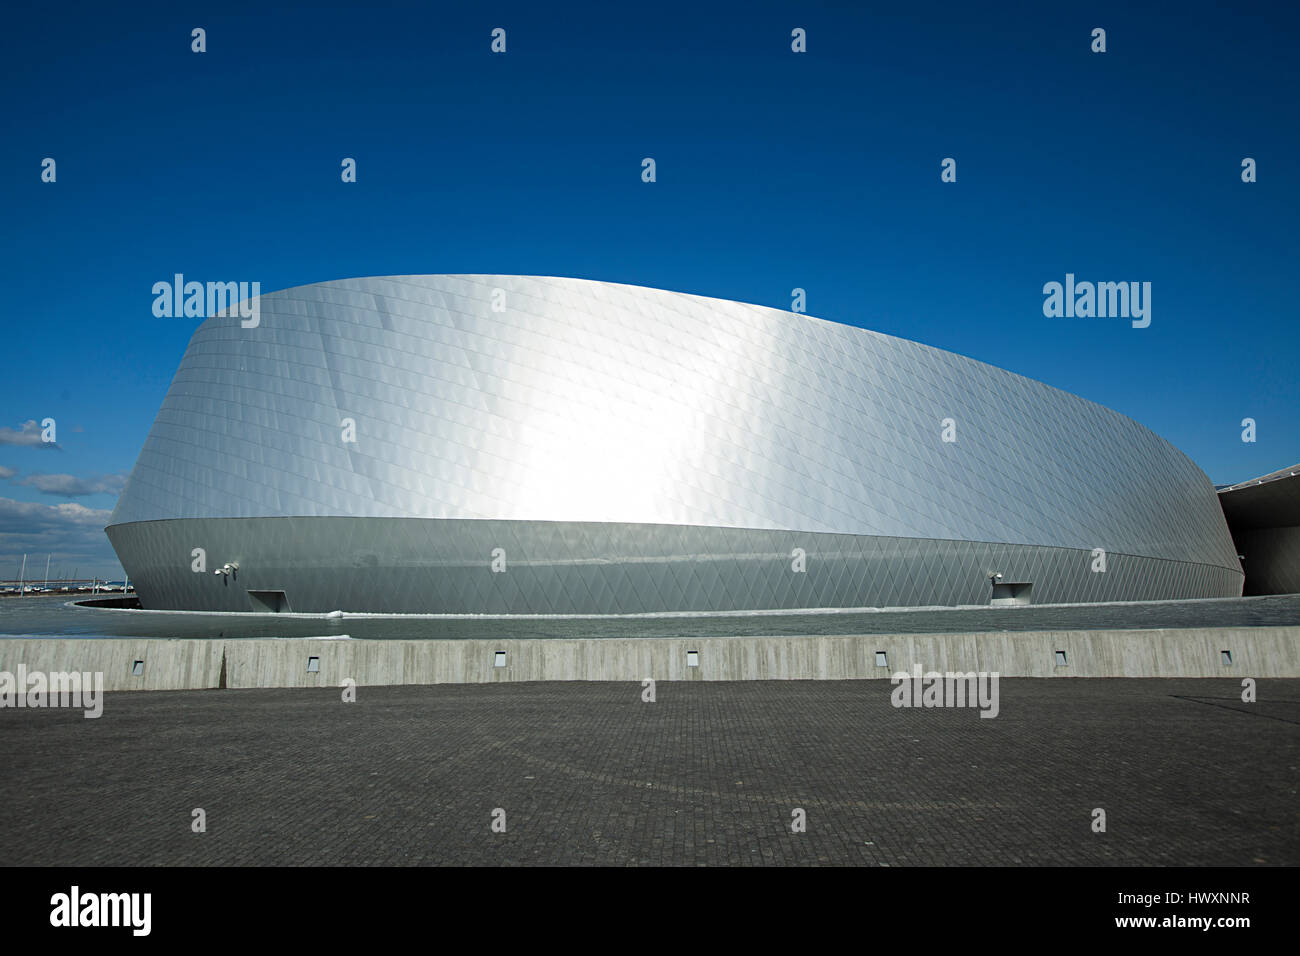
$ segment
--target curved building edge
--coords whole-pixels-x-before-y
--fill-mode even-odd
[[[1116,553],[1107,554],[1105,572],[1095,570],[1096,556],[1088,550],[959,541],[670,525],[395,518],[286,517],[231,519],[169,519],[112,526],[107,531],[146,608],[178,610],[486,614],[618,614],[881,607],[1088,603],[1241,596],[1242,573],[1217,566]],[[203,544],[208,567],[200,574],[174,557],[189,554],[198,541]],[[213,573],[227,564],[237,567],[229,574]]]

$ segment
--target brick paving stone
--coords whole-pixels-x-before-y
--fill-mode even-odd
[[[991,865],[1295,865],[1300,862],[1300,680],[1262,680],[1257,703],[1241,703],[1239,683],[1229,680],[1006,679],[1000,685],[1001,713],[983,720],[975,709],[895,709],[887,681],[658,682],[656,703],[642,703],[640,683],[539,683],[358,688],[358,702],[346,705],[335,690],[234,690],[108,694],[102,719],[86,720],[79,710],[0,709],[0,865]],[[807,833],[791,833],[791,810],[806,810]],[[191,832],[191,810],[207,811],[207,833]],[[1095,806],[1107,811],[1107,833],[1090,830]],[[492,811],[505,809],[506,833],[491,832]]]

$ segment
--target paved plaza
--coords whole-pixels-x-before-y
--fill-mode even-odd
[[[84,719],[79,709],[0,709],[0,865],[532,865],[1294,865],[1300,862],[1300,680],[1261,680],[1256,703],[1243,703],[1238,680],[1006,679],[996,719],[980,718],[978,709],[895,709],[888,681],[658,683],[653,704],[635,683],[517,683],[358,688],[356,703],[344,703],[338,690],[226,690],[108,694],[101,719]],[[1092,832],[1094,807],[1105,810],[1106,832]],[[806,832],[791,832],[796,807],[806,813]],[[195,808],[205,811],[207,832],[192,832]]]

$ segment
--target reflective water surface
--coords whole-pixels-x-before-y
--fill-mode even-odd
[[[701,637],[913,633],[1289,625],[1300,624],[1300,594],[1293,595],[1169,602],[985,608],[866,610],[802,613],[760,613],[642,617],[376,617],[347,615],[340,619],[311,616],[153,612],[82,607],[70,604],[66,596],[0,599],[0,637],[296,638],[346,635],[355,639],[415,639]]]

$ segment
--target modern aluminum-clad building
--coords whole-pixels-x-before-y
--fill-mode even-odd
[[[369,278],[320,283],[261,296],[258,326],[245,329],[237,313],[209,318],[196,331],[106,531],[146,608],[457,613],[618,613],[1166,599],[1240,595],[1243,575],[1214,489],[1205,475],[1174,447],[1126,417],[1068,393],[962,356],[857,328],[755,305],[610,283],[562,278],[463,275]]]

